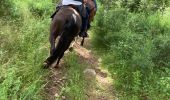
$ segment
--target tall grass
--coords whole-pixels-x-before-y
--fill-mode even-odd
[[[45,1],[37,0],[36,1],[30,0],[2,0],[0,7],[0,14],[3,16],[0,16],[0,73],[0,100],[44,100],[43,96],[41,96],[43,92],[42,89],[46,83],[44,83],[44,79],[48,74],[49,70],[43,70],[41,67],[43,61],[48,55],[49,43],[48,45],[49,25],[51,20],[50,17],[54,7],[54,5],[51,0],[43,0]],[[67,69],[68,78],[69,78],[68,82],[66,83],[66,87],[63,87],[61,94],[67,95],[67,98],[74,100],[85,100],[85,89],[86,87],[84,78],[83,73],[84,68],[81,64],[77,62],[78,58],[74,53],[69,55],[65,59],[65,65]]]
[[[65,87],[63,87],[63,94],[66,95],[66,99],[73,100],[86,100],[87,87],[86,83],[88,82],[86,81],[85,80],[84,74],[83,72],[86,67],[85,64],[83,66],[79,61],[78,55],[77,57],[75,54],[76,53],[70,53],[65,59],[65,66],[67,69],[67,76],[68,80]]]
[[[48,54],[48,44],[47,46],[48,39],[49,25],[50,21],[49,14],[52,10],[52,2],[47,0],[43,2],[28,0],[24,1],[20,0],[6,0],[2,3],[1,7],[4,9],[0,9],[0,11],[3,16],[0,17],[0,42],[1,46],[0,53],[0,97],[1,100],[17,99],[26,100],[34,99],[34,100],[38,99],[42,99],[40,93],[39,94],[40,91],[43,87],[43,76],[47,75],[49,71],[45,71],[41,69],[41,65],[43,61]],[[41,7],[45,9],[45,10],[40,9],[41,14],[37,14],[37,16],[34,15],[39,7]],[[39,4],[39,6],[35,6],[31,7],[29,6],[33,4]],[[7,18],[6,16],[6,12],[10,13]],[[11,5],[7,7],[6,5]],[[8,10],[5,9],[10,9]]]
[[[120,94],[120,99],[133,99],[131,100],[146,99],[156,100],[159,99],[166,99],[170,98],[170,86],[169,82],[170,60],[170,56],[168,52],[170,51],[169,47],[170,45],[170,32],[169,21],[170,19],[166,17],[168,15],[168,11],[162,16],[158,11],[153,14],[137,13],[129,13],[126,9],[120,8],[112,9],[104,12],[99,10],[96,23],[97,28],[94,30],[93,39],[93,45],[96,50],[102,52],[101,55],[103,60],[102,61],[103,66],[107,67],[112,74],[115,79],[115,85]]]

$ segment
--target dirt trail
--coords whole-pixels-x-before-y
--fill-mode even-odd
[[[89,50],[85,48],[78,45],[76,45],[75,44],[74,49],[79,56],[80,56],[80,60],[82,60],[82,62],[86,62],[89,66],[87,66],[91,69],[94,69],[96,73],[96,80],[95,84],[93,84],[94,86],[88,88],[92,88],[91,90],[87,91],[87,96],[88,94],[87,100],[116,100],[116,92],[112,89],[114,89],[112,85],[113,85],[113,81],[108,71],[101,68],[100,65],[101,60],[100,58],[96,58],[91,51],[92,50]]]
[[[100,66],[100,59],[96,58],[92,53],[91,50],[86,49],[86,48],[82,47],[76,43],[75,43],[74,47],[74,51],[76,51],[76,54],[79,56],[80,62],[85,63],[87,63],[87,68],[95,70],[96,73],[95,84],[89,83],[90,84],[88,88],[89,88],[87,92],[87,96],[86,100],[117,100],[116,97],[116,93],[112,85],[113,85],[113,81],[110,76],[109,72],[107,70],[103,70]],[[58,68],[59,69],[51,68],[50,72],[50,76],[47,78],[46,78],[48,82],[45,87],[45,92],[47,96],[46,95],[46,100],[56,100],[56,97],[59,96],[62,88],[67,79],[66,78],[66,74],[64,70],[66,70],[62,65],[64,64],[61,64],[62,67]],[[63,96],[63,100],[65,99]],[[85,46],[86,47],[86,43]]]
[[[57,68],[57,69],[53,67],[51,68],[50,69],[50,73],[48,77],[46,79],[47,84],[45,85],[44,90],[44,97],[42,97],[46,100],[56,100],[56,98],[60,95],[61,91],[64,86],[66,81],[67,81],[65,70],[67,70],[63,67]]]

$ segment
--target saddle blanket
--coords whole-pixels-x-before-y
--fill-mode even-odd
[[[81,1],[71,0],[62,0],[62,5],[71,5],[69,4],[76,5],[82,5],[82,2]]]

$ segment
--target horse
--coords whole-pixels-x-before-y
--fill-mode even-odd
[[[43,66],[46,68],[50,67],[50,65],[52,65],[57,59],[57,65],[58,67],[61,58],[63,57],[64,53],[69,47],[71,43],[74,39],[80,33],[82,25],[82,21],[81,16],[74,8],[75,7],[69,6],[63,6],[54,16],[51,23],[50,30],[50,34],[49,41],[51,46],[50,49],[50,55],[44,62]],[[88,0],[86,5],[89,7],[90,11],[89,19],[90,23],[92,21],[95,14],[95,5],[93,1],[94,0]],[[60,37],[57,44],[55,43],[56,39],[59,35]]]

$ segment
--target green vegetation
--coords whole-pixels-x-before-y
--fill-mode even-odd
[[[48,53],[48,45],[45,44],[48,43],[49,24],[50,22],[49,14],[52,10],[52,5],[51,1],[47,0],[43,2],[28,0],[22,1],[24,0],[1,0],[0,11],[0,46],[0,100],[16,100],[20,99],[20,100],[41,99],[40,92],[40,91],[43,87],[43,77],[48,74],[48,71],[43,70],[41,67],[43,60],[47,57]]]
[[[75,53],[71,53],[64,59],[65,61],[65,67],[67,68],[67,72],[66,70],[68,80],[65,87],[63,87],[62,94],[66,95],[66,98],[70,100],[85,100],[87,86],[86,85],[87,82],[85,80],[84,74],[83,72],[86,67],[87,66],[83,65],[79,62],[77,61],[79,60],[77,56],[76,57]]]
[[[41,0],[34,1],[32,0],[1,0],[0,11],[0,69],[0,100],[42,100],[44,95],[42,90],[46,83],[44,83],[44,78],[48,75],[49,71],[41,68],[42,63],[48,55],[49,49],[48,37],[49,33],[50,17],[55,7],[51,0],[46,0],[42,2]],[[77,61],[77,57],[74,53],[69,55],[65,59],[65,64],[69,80],[66,84],[66,86],[62,88],[61,94],[67,95],[67,98],[71,98],[73,100],[83,100],[85,97],[85,83],[83,75],[83,67]]]
[[[112,4],[108,6],[106,2],[102,0],[98,3],[100,4],[98,13],[96,19],[95,23],[96,27],[93,34],[93,45],[95,49],[99,52],[102,58],[102,62],[103,66],[107,67],[112,74],[113,78],[115,78],[115,84],[116,88],[119,93],[119,98],[122,99],[138,100],[143,99],[148,100],[146,99],[153,100],[163,100],[161,99],[167,100],[170,96],[170,57],[169,53],[170,49],[170,18],[168,18],[170,11],[168,7],[168,0],[164,0],[158,1],[162,3],[160,3],[156,0],[130,0],[132,1],[124,0],[121,1],[117,0],[113,0],[116,2],[111,2]]]
[[[110,71],[114,80],[114,85],[119,93],[118,98],[128,100],[168,100],[170,97],[170,17],[170,4],[169,0],[98,0],[99,7],[96,18],[95,18],[92,41],[94,48],[102,58],[102,65]],[[42,91],[45,84],[44,79],[50,72],[41,68],[41,64],[48,55],[49,49],[48,37],[49,33],[50,16],[55,8],[55,7],[53,2],[58,0],[15,0],[0,0],[0,7],[0,73],[0,100],[42,100],[44,95]],[[60,95],[64,95],[71,100],[84,100],[86,96],[87,83],[84,78],[83,71],[86,66],[82,65],[78,58],[74,53],[71,53],[64,58],[65,62],[64,64],[67,71],[68,80],[62,90]]]

